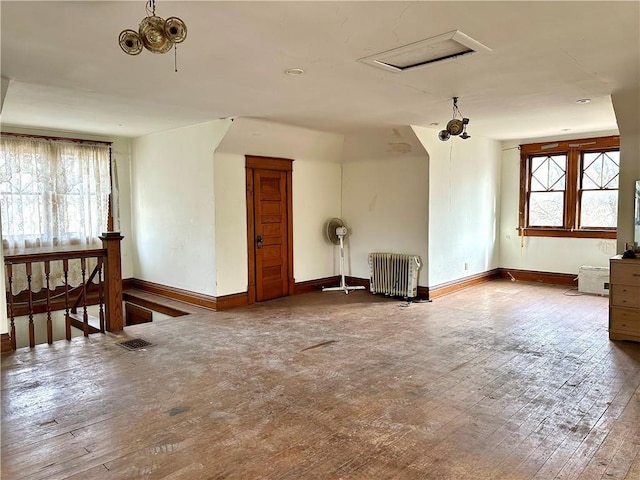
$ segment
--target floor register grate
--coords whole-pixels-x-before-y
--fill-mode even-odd
[[[145,340],[139,338],[135,338],[129,340],[116,343],[119,345],[129,350],[138,350],[153,345],[153,344]]]

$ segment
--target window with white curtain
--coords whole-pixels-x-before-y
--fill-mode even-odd
[[[11,136],[3,135],[0,144],[0,193],[2,233],[5,254],[24,251],[33,248],[73,245],[80,248],[100,245],[99,235],[106,231],[107,223],[109,194],[111,189],[109,168],[110,158],[110,146],[106,144],[34,137]]]
[[[110,171],[110,144],[59,139],[2,134],[0,141],[0,217],[4,255],[30,253],[43,250],[101,248],[102,243],[99,237],[107,228],[109,209],[108,205],[111,188]],[[13,269],[12,293],[16,294],[28,288],[27,276],[22,265]],[[74,287],[82,284],[82,272],[79,260],[70,260],[67,274],[68,284]],[[65,283],[65,275],[61,261],[51,262],[50,285],[52,289]],[[30,290],[37,292],[46,284],[42,263],[34,263]],[[94,260],[88,263],[90,269],[96,265]]]

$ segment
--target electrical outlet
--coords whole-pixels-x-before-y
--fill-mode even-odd
[[[467,271],[468,269],[468,263],[465,262],[464,265],[464,270]]]

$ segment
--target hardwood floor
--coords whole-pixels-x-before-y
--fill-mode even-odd
[[[223,312],[187,316],[128,327],[121,337],[95,335],[21,350],[2,358],[2,479],[361,479],[640,479],[640,344],[607,340],[608,298],[573,295],[564,287],[497,280],[404,309],[399,301],[376,297],[361,291],[345,295],[339,292],[310,293]],[[137,336],[155,344],[143,351],[127,351],[115,342]]]

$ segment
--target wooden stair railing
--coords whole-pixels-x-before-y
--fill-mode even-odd
[[[47,340],[50,345],[53,341],[51,311],[64,310],[66,339],[71,340],[71,326],[81,329],[86,337],[91,333],[123,330],[122,307],[122,289],[120,243],[123,237],[117,232],[109,232],[102,235],[103,248],[69,251],[51,251],[29,254],[7,255],[4,260],[8,283],[7,302],[11,345],[12,349],[16,350],[16,334],[15,319],[19,316],[28,316],[29,345],[32,349],[35,345],[35,336],[34,313],[46,313]],[[26,267],[27,290],[17,295],[12,295],[14,266],[22,264]],[[50,287],[51,261],[61,261],[64,284],[52,294]],[[32,292],[33,263],[43,263],[44,279],[44,289],[36,294]],[[71,288],[69,284],[69,260],[80,260],[82,283],[79,287]],[[97,264],[87,280],[86,274],[87,259],[95,258]],[[87,306],[99,304],[98,317],[89,316]],[[78,298],[71,304],[70,297],[79,291]],[[98,282],[93,284],[97,274]]]
[[[85,282],[86,263],[86,259],[81,258],[81,267],[83,279],[80,294],[73,304],[70,313],[65,315],[65,322],[66,336],[67,340],[71,340],[71,333],[70,326],[82,329],[85,337],[92,333],[105,333],[105,324],[103,302],[103,289],[104,287],[102,279],[103,257],[97,257],[97,263],[88,279]],[[87,309],[88,304],[87,297],[87,292],[95,278],[98,274],[98,294],[99,318],[88,314]],[[81,304],[83,309],[82,315],[78,314],[78,308]],[[99,325],[97,328],[95,324]]]

